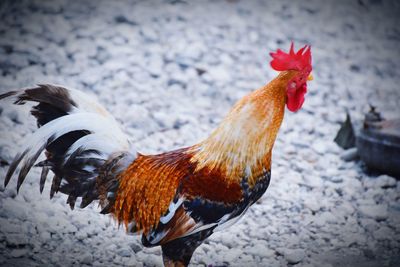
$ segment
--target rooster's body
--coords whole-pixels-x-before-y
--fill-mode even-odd
[[[31,111],[36,118],[39,129],[12,162],[5,180],[6,185],[20,163],[22,164],[17,183],[18,190],[30,169],[44,150],[47,158],[36,165],[43,167],[39,185],[42,192],[49,169],[54,173],[50,196],[59,191],[68,195],[68,204],[74,209],[76,199],[82,197],[80,206],[85,207],[94,200],[99,200],[104,215],[110,213],[120,223],[125,224],[127,231],[133,233],[143,233],[142,241],[145,246],[154,246],[161,245],[165,266],[184,266],[188,265],[194,250],[211,234],[236,222],[254,202],[262,196],[270,182],[272,149],[284,115],[285,104],[298,109],[298,100],[290,102],[289,85],[296,82],[302,70],[294,68],[286,68],[276,79],[238,101],[217,129],[204,141],[193,146],[155,155],[143,155],[136,152],[111,115],[91,98],[81,92],[51,85],[43,85],[33,88],[0,95],[0,99],[9,96],[16,97],[16,104],[22,104],[28,101],[39,102]],[[285,54],[293,57],[306,56],[303,48],[299,54]],[[279,61],[284,53],[278,51],[273,60]],[[272,62],[273,67],[278,70],[282,63],[274,67]],[[309,76],[310,68],[304,75]]]

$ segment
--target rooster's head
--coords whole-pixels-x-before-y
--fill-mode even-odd
[[[311,60],[311,47],[306,45],[295,53],[293,44],[292,42],[289,53],[284,52],[279,49],[275,52],[271,53],[270,54],[273,58],[270,64],[273,69],[279,71],[294,71],[298,72],[293,78],[288,81],[286,93],[287,94],[286,103],[287,107],[290,111],[295,112],[301,108],[304,102],[304,96],[307,91],[307,82],[313,79],[311,73],[312,69]]]

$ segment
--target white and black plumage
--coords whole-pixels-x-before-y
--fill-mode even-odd
[[[132,149],[128,139],[112,115],[99,104],[90,96],[80,91],[47,84],[42,84],[35,87],[22,90],[9,92],[0,96],[0,98],[13,97],[16,105],[22,105],[28,102],[38,103],[31,109],[31,113],[36,119],[39,129],[25,140],[24,145],[11,163],[5,178],[4,184],[7,185],[18,167],[21,166],[18,176],[17,188],[18,192],[29,170],[35,165],[43,168],[40,179],[40,191],[42,192],[49,170],[54,173],[50,194],[51,199],[58,190],[69,195],[68,202],[73,209],[78,197],[82,197],[81,207],[85,207],[94,200],[99,198],[99,193],[95,184],[100,172],[105,172],[109,168],[130,163],[137,154]],[[46,156],[46,160],[37,163],[38,158],[44,152]]]

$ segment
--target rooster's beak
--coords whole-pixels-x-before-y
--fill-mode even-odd
[[[308,79],[307,77],[307,81],[312,81],[314,79],[312,74],[309,74]]]

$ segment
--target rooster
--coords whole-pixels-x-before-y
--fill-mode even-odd
[[[271,174],[271,155],[273,146],[284,115],[285,106],[294,113],[302,107],[307,89],[307,81],[311,79],[311,47],[306,45],[295,53],[292,43],[289,53],[278,50],[272,54],[271,68],[281,73],[268,84],[252,92],[237,102],[220,124],[207,139],[195,145],[155,155],[144,155],[136,151],[112,115],[108,112],[91,97],[79,91],[53,85],[43,84],[33,88],[5,93],[0,98],[13,97],[16,104],[21,105],[29,101],[38,103],[31,110],[39,128],[30,138],[11,163],[5,177],[5,187],[20,164],[17,182],[17,192],[32,166],[41,166],[40,187],[41,193],[50,170],[54,174],[50,190],[50,199],[57,191],[68,195],[67,202],[72,210],[79,197],[81,209],[98,199],[102,214],[109,214],[120,224],[124,224],[128,233],[141,233],[143,246],[149,247],[161,245],[164,266],[187,266],[196,248],[210,235],[235,223],[265,192],[270,182]],[[44,151],[45,160],[36,162]]]

